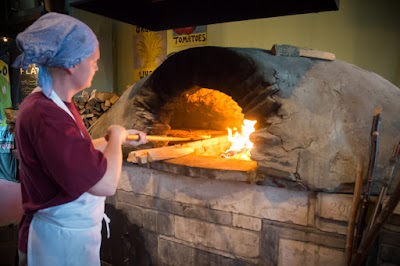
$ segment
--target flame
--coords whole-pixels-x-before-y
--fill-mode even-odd
[[[241,133],[238,132],[236,128],[230,129],[232,128],[227,127],[228,133],[228,139],[231,143],[230,148],[226,152],[221,155],[221,157],[228,158],[233,158],[245,160],[251,160],[250,152],[254,144],[250,140],[249,135],[255,131],[254,125],[256,124],[257,120],[249,120],[245,119],[243,122]]]

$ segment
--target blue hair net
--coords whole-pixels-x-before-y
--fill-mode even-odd
[[[18,56],[12,67],[26,69],[29,64],[34,64],[39,68],[38,81],[38,86],[42,88],[43,93],[49,98],[52,92],[52,82],[51,77],[47,68],[52,67],[70,68],[78,64],[87,57],[92,54],[99,45],[96,35],[93,32],[86,24],[71,16],[54,12],[44,14],[24,31],[18,34],[16,40],[17,45],[22,53]]]

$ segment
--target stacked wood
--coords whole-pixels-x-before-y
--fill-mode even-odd
[[[188,147],[183,147],[179,145],[163,147],[160,148],[144,149],[130,152],[127,159],[128,162],[142,164],[150,162],[163,160],[175,158],[187,155],[193,153],[195,149]]]
[[[94,124],[100,116],[106,112],[119,98],[119,96],[113,93],[105,92],[97,92],[97,90],[93,90],[90,94],[86,91],[82,91],[81,95],[74,98],[74,100],[79,109],[79,112],[87,129]]]
[[[14,110],[13,108],[6,108],[4,109],[6,116],[6,122],[9,126],[9,129],[11,133],[14,133],[14,130],[17,117],[18,113],[18,110]]]
[[[93,90],[90,95],[87,91],[82,91],[81,95],[74,97],[74,101],[78,107],[83,121],[86,127],[88,128],[104,113],[119,99],[119,96],[114,93],[104,92],[98,92],[95,90]],[[12,132],[13,134],[18,113],[18,110],[14,110],[13,108],[4,108],[6,116],[6,122],[9,126],[11,134]]]
[[[181,144],[176,144],[172,146],[168,146],[130,151],[127,156],[127,161],[137,164],[143,164],[158,161],[173,159],[185,156],[191,154],[195,154],[200,151],[203,155],[205,153],[204,149],[208,149],[210,151],[209,147],[214,146],[221,145],[221,136],[227,141],[227,131],[203,130],[194,130],[172,129],[167,131],[165,136],[155,135],[147,135],[147,141],[165,141],[171,143],[181,142]],[[129,135],[127,139],[132,140],[138,140],[137,135]]]

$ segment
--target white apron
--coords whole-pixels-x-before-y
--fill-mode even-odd
[[[84,266],[100,265],[100,253],[102,220],[105,219],[107,227],[107,233],[109,237],[109,229],[108,224],[110,221],[104,212],[105,197],[94,196],[88,193],[84,193],[76,200],[68,203],[40,210],[35,213],[31,222],[29,231],[27,257],[29,266],[76,266],[86,265]],[[60,107],[64,110],[73,118],[74,118],[70,111],[53,90],[51,99]]]

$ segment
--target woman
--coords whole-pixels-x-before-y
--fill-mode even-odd
[[[98,40],[92,30],[82,22],[70,16],[51,12],[42,16],[16,38],[17,44],[22,53],[17,59],[13,66],[26,69],[30,63],[39,67],[38,86],[21,104],[15,129],[16,145],[19,152],[21,189],[24,214],[20,222],[18,246],[21,265],[100,265],[99,253],[101,241],[102,218],[109,219],[104,214],[104,200],[115,193],[122,167],[122,157],[121,144],[140,145],[146,143],[146,133],[135,130],[129,130],[117,125],[109,126],[106,138],[91,140],[80,117],[78,110],[73,102],[73,96],[80,91],[90,87],[94,74],[98,69],[97,62],[100,57]],[[140,135],[139,141],[125,141],[128,133]]]

